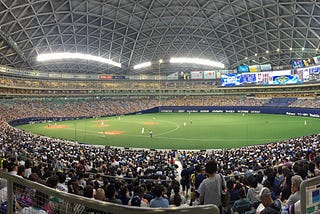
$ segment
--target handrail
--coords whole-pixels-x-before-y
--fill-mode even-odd
[[[5,172],[0,172],[0,178],[3,178],[7,180],[8,190],[8,195],[7,199],[8,203],[8,213],[11,214],[13,209],[13,183],[15,183],[44,192],[45,194],[59,198],[63,200],[72,201],[73,203],[80,204],[93,209],[101,211],[107,211],[108,213],[119,214],[125,212],[129,214],[135,214],[146,213],[144,214],[153,213],[160,213],[158,212],[167,213],[195,213],[199,212],[205,214],[219,214],[219,210],[217,206],[213,205],[207,205],[184,207],[156,208],[135,207],[131,206],[122,205],[90,199],[84,197],[71,194],[47,187],[47,186],[37,183],[28,180],[17,176],[11,175]]]

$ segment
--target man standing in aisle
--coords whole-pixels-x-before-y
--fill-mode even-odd
[[[211,160],[206,163],[205,170],[208,176],[207,178],[203,180],[199,187],[197,191],[200,194],[199,199],[200,204],[205,204],[203,205],[209,204],[213,204],[219,207],[221,213],[222,209],[222,202],[221,200],[222,186],[226,186],[226,182],[223,176],[220,176],[219,172],[218,174],[217,172],[218,168],[217,163],[215,160]]]

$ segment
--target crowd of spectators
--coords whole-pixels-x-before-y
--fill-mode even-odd
[[[1,168],[10,171],[13,165],[20,168],[15,168],[17,174],[29,179],[37,177],[37,181],[48,184],[49,180],[55,183],[51,186],[70,193],[87,197],[87,191],[92,192],[88,196],[102,198],[107,201],[129,205],[138,204],[145,206],[156,206],[159,202],[162,207],[164,202],[169,205],[196,204],[191,196],[194,190],[189,194],[182,190],[180,183],[176,180],[179,176],[175,162],[179,160],[185,167],[187,176],[190,176],[190,184],[193,189],[199,174],[203,174],[203,168],[206,162],[213,159],[217,161],[220,174],[226,176],[228,187],[233,192],[232,197],[233,202],[239,199],[240,186],[246,188],[248,198],[253,204],[261,200],[256,196],[262,185],[269,187],[272,191],[273,197],[279,198],[281,192],[283,203],[290,195],[285,188],[284,181],[289,182],[286,176],[297,174],[305,179],[319,174],[319,146],[320,134],[296,138],[281,142],[271,144],[234,149],[216,150],[210,152],[190,151],[169,151],[125,150],[87,145],[76,144],[61,140],[52,139],[31,134],[10,126],[2,119],[0,140],[1,152]],[[158,187],[159,182],[148,182],[147,179],[164,180],[163,185]],[[163,197],[156,203],[150,203],[154,197]],[[250,188],[257,189],[255,194],[250,194]],[[199,173],[194,173],[197,167]],[[93,192],[99,192],[96,197]],[[144,197],[146,197],[144,202],[140,202]],[[139,177],[139,182],[134,179]],[[180,195],[174,197],[175,193]],[[188,200],[182,198],[187,196]]]
[[[55,90],[53,89],[82,90],[90,90],[94,89],[105,90],[159,90],[157,89],[166,90],[197,90],[226,93],[231,93],[261,92],[266,92],[270,93],[275,92],[287,91],[288,93],[296,91],[296,92],[301,91],[307,92],[308,91],[318,91],[320,87],[319,84],[309,85],[297,85],[275,86],[257,86],[227,87],[218,87],[221,83],[219,79],[209,80],[168,80],[170,81],[162,80],[161,79],[160,84],[158,80],[111,80],[113,79],[105,80],[78,80],[64,79],[58,80],[54,79],[50,80],[46,79],[36,79],[21,77],[0,76],[0,85],[10,88],[35,89],[48,89]],[[285,97],[285,94],[281,95]]]
[[[289,107],[293,107],[308,108],[319,108],[320,106],[320,100],[319,98],[317,99],[298,99],[294,102],[289,105]]]
[[[153,80],[155,81],[146,80],[142,81],[132,80],[109,80],[105,81],[97,80],[86,81],[82,80],[74,81],[76,80],[51,80],[39,79],[17,78],[1,76],[0,79],[0,84],[4,86],[31,88],[54,89],[92,89],[97,88],[102,89],[140,89],[144,90],[159,89],[159,81]],[[163,89],[206,89],[215,88],[215,81],[211,80],[204,81],[161,81],[160,86]]]
[[[84,116],[88,117],[95,116],[104,116],[118,114],[126,114],[152,108],[159,106],[159,100],[150,98],[151,99],[129,99],[125,100],[121,99],[95,99],[89,98],[67,99],[63,98],[53,99],[37,99],[33,100],[27,99],[1,100],[0,105],[1,117],[8,121],[21,118],[34,117],[79,117]],[[165,97],[160,102],[160,106],[263,106],[268,105],[270,98],[258,98],[260,99],[240,96],[221,96],[216,97],[208,96],[182,96],[180,97]],[[318,108],[320,105],[320,98],[314,99],[297,99],[288,106],[292,107],[299,107]]]
[[[207,162],[214,159],[217,164],[217,174],[224,174],[231,199],[230,207],[225,208],[225,212],[238,210],[236,204],[243,203],[244,197],[252,209],[260,209],[261,202],[273,209],[277,200],[289,207],[299,201],[299,189],[294,190],[288,189],[293,183],[297,188],[297,184],[303,180],[320,174],[319,163],[320,165],[319,148],[320,134],[295,138],[275,143],[240,148],[206,151],[172,151],[126,150],[74,143],[63,140],[53,139],[28,133],[10,126],[6,120],[29,116],[47,116],[54,114],[61,116],[67,115],[78,116],[87,113],[105,114],[112,113],[116,110],[122,114],[140,109],[156,106],[156,100],[146,102],[128,101],[82,100],[73,101],[67,100],[61,102],[44,100],[32,101],[24,100],[17,100],[2,104],[0,111],[2,116],[0,123],[0,165],[1,169],[33,181],[44,183],[49,187],[90,198],[127,205],[152,207],[183,206],[196,205],[205,201],[200,197],[203,190],[201,186],[202,181],[206,178],[204,170]],[[249,98],[240,98],[233,100],[229,98],[208,98],[208,102],[204,97],[196,100],[198,105],[208,105],[205,103],[224,102],[230,105],[236,105],[248,103],[252,105],[263,105],[264,100],[256,100]],[[37,200],[38,196],[34,194],[27,200],[17,196],[17,207],[39,206]],[[189,105],[195,104],[193,99],[182,100],[168,100],[167,104],[178,105],[186,101]],[[53,203],[52,207],[47,207],[45,212],[53,214],[59,205]],[[180,174],[177,164],[178,160],[182,164],[184,172]],[[260,195],[263,186],[271,192],[266,191],[264,198]],[[182,176],[188,178],[186,182],[181,180]],[[195,191],[201,187],[200,196]],[[212,178],[217,176],[211,172]]]

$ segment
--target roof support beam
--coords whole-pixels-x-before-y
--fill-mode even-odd
[[[21,59],[25,62],[27,62],[26,58],[23,52],[18,46],[16,42],[10,37],[12,36],[7,35],[0,27],[0,37],[12,48]]]

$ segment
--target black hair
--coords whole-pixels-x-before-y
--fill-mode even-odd
[[[164,190],[164,188],[161,184],[157,184],[157,186],[156,184],[153,190],[154,193],[156,197],[161,197]]]
[[[211,160],[206,163],[206,168],[205,166],[206,171],[208,174],[212,174],[216,172],[217,172],[217,162],[215,160]]]

